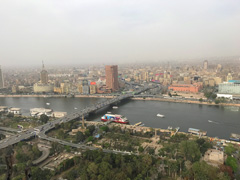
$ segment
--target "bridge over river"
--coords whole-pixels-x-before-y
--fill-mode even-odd
[[[48,137],[45,133],[50,130],[56,127],[55,126],[55,125],[68,122],[80,118],[78,117],[86,116],[93,112],[110,105],[132,97],[146,91],[157,87],[156,85],[153,86],[149,86],[141,88],[137,91],[133,93],[129,93],[120,95],[114,98],[106,100],[107,101],[97,103],[78,112],[73,113],[66,116],[47,123],[38,127],[29,129],[27,131],[23,132],[17,134],[7,138],[0,141],[0,149],[5,148],[11,145],[13,145],[21,141],[30,139],[31,138],[35,136],[37,131],[37,135],[41,140],[41,138],[45,140],[52,141],[56,142],[56,139]],[[76,145],[75,144],[69,143],[62,141],[62,144],[65,144],[74,147],[76,147]],[[3,128],[0,130],[7,130],[8,132],[12,129],[7,128]],[[92,150],[98,148],[87,148]],[[105,150],[103,151],[109,152],[109,150]],[[14,133],[16,130],[12,130]],[[81,148],[81,146],[77,146],[78,147]]]

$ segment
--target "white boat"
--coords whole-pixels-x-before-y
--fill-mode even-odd
[[[175,128],[177,132],[179,131],[180,127],[177,127]]]
[[[46,103],[46,105],[50,105],[50,103]]]
[[[118,107],[116,106],[111,107],[114,109],[118,109]]]
[[[135,126],[139,126],[143,123],[141,122],[139,122],[134,125]]]
[[[170,126],[168,126],[168,130],[172,130],[172,127]]]
[[[165,116],[161,114],[157,114],[157,117],[163,117],[161,118],[165,117]]]
[[[74,109],[76,110],[79,109],[75,107]]]

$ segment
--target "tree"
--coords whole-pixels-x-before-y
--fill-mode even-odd
[[[226,160],[226,165],[231,167],[232,168],[234,172],[236,172],[238,168],[237,160],[234,158],[230,156],[228,156]]]
[[[47,123],[49,121],[49,117],[47,115],[43,114],[40,116],[40,121],[43,123]]]
[[[52,142],[51,145],[52,145],[51,150],[51,154],[62,151],[63,150],[63,146],[56,142]]]
[[[212,147],[212,144],[206,141],[205,139],[201,138],[199,139],[197,139],[196,142],[198,145],[200,149],[201,154],[204,155],[207,150]]]
[[[87,172],[91,175],[92,174],[97,175],[98,173],[98,165],[97,165],[93,162],[91,163],[90,163],[87,169]]]
[[[66,146],[64,147],[67,152],[71,152],[71,147],[70,146]]]
[[[13,118],[14,117],[14,113],[8,113],[7,116],[9,118]]]
[[[171,98],[172,96],[171,92],[168,92],[168,94]]]
[[[203,102],[203,99],[201,98],[198,100],[201,102]]]
[[[93,125],[91,125],[86,128],[89,130],[91,136],[95,130],[95,126]]]
[[[50,179],[51,177],[51,171],[47,169],[42,170],[42,169],[37,167],[33,167],[32,170],[32,179],[35,180]]]
[[[138,151],[142,153],[144,150],[144,149],[141,145],[138,149]]]
[[[219,98],[218,100],[217,98],[215,101],[215,104],[219,104],[220,102]]]
[[[155,152],[156,151],[152,148],[148,148],[148,153],[151,155],[153,155]]]
[[[180,151],[182,155],[183,155],[185,160],[190,160],[188,161],[194,162],[199,160],[201,156],[201,151],[200,153],[199,147],[197,143],[193,141],[182,141],[180,144]]]
[[[102,129],[100,130],[107,132],[109,131],[109,127],[107,126],[103,126],[99,128]]]
[[[229,146],[225,147],[225,153],[229,156],[231,156],[233,153],[234,152],[237,150],[231,145],[227,145]]]
[[[81,132],[79,132],[81,131],[77,132],[76,136],[76,140],[77,142],[81,142],[85,140],[85,135]]]
[[[63,139],[67,136],[66,135],[62,129],[59,129],[57,132],[57,136],[59,139]]]
[[[93,136],[89,136],[87,140],[89,142],[94,140]]]

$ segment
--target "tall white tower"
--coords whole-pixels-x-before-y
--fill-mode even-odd
[[[1,69],[1,65],[0,68],[0,89],[4,88],[4,81],[3,74]]]
[[[203,63],[203,69],[206,70],[208,69],[208,60],[205,60]]]

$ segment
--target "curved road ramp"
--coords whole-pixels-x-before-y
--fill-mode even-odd
[[[42,155],[37,159],[32,162],[34,164],[32,165],[37,165],[47,159],[50,153],[50,149],[47,147],[43,146],[39,144],[38,143],[38,148],[41,152],[42,150]]]

